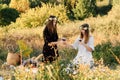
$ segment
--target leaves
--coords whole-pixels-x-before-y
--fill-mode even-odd
[[[31,52],[32,54],[33,49],[28,46],[27,45],[24,41],[21,40],[17,41],[17,42],[19,46],[20,52],[21,52],[23,57],[27,57],[30,56]]]

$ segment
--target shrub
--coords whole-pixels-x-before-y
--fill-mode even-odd
[[[8,25],[12,22],[11,21],[15,22],[17,17],[19,17],[19,14],[17,10],[10,8],[5,8],[1,10],[0,13],[0,25]]]
[[[48,3],[59,5],[58,4],[63,2],[63,0],[42,0],[40,1],[47,4]]]
[[[22,53],[22,57],[27,58],[28,57],[29,59],[31,52],[32,54],[33,49],[26,44],[25,41],[19,40],[18,39],[17,43],[19,47],[20,53]]]
[[[30,7],[33,8],[38,7],[36,6],[41,6],[41,1],[39,0],[29,0],[30,4]]]
[[[68,17],[71,19],[73,18],[74,14],[72,10],[75,6],[76,0],[64,0],[64,4],[66,7]]]
[[[0,48],[0,60],[5,61],[6,61],[7,53],[8,53],[7,50],[6,50],[2,48]]]
[[[113,45],[109,42],[107,42],[105,43],[100,44],[95,47],[95,51],[94,51],[93,55],[95,59],[100,60],[102,58],[104,60],[104,64],[107,65],[114,65],[112,64],[117,63],[118,65],[118,60],[116,59],[119,58],[120,60],[120,54],[119,49],[120,51],[120,46],[116,45],[117,46],[111,46]],[[116,58],[114,57],[118,57]]]
[[[75,6],[72,10],[74,14],[74,17],[77,19],[83,19],[89,16],[95,12],[96,4],[95,6],[96,0],[78,0],[75,5]]]
[[[14,27],[19,27],[17,26],[22,27],[30,27],[28,28],[34,27],[43,26],[43,25],[48,17],[51,15],[53,15],[57,16],[60,23],[64,23],[64,22],[68,21],[68,19],[66,15],[66,11],[64,6],[62,5],[54,6],[56,5],[46,4],[42,4],[42,5],[41,9],[40,7],[33,8],[29,10],[25,13],[23,13],[21,14],[19,19],[17,19],[16,23],[11,24],[13,28]]]
[[[9,7],[12,8],[14,8],[20,12],[24,12],[29,9],[29,0],[11,0]]]

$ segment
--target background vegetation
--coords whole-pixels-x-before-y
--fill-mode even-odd
[[[58,80],[111,80],[115,80],[120,79],[119,75],[119,67],[117,67],[120,63],[120,33],[119,35],[120,29],[120,17],[119,13],[120,11],[119,7],[120,3],[120,0],[94,0],[90,2],[87,0],[75,0],[26,0],[26,2],[23,0],[0,0],[0,65],[1,65],[5,62],[6,62],[7,53],[10,51],[15,52],[20,52],[20,45],[21,47],[23,46],[17,43],[20,41],[25,41],[24,45],[26,50],[31,50],[27,52],[30,53],[30,57],[37,56],[42,53],[43,39],[42,33],[44,28],[45,22],[49,15],[54,15],[58,17],[59,22],[58,26],[58,30],[59,38],[66,37],[69,42],[69,43],[73,43],[75,39],[79,34],[79,26],[84,23],[89,23],[93,32],[92,35],[94,36],[95,40],[95,51],[93,52],[93,56],[95,60],[96,65],[101,65],[95,69],[96,70],[91,72],[86,69],[87,70],[80,69],[81,73],[75,76],[66,74],[62,70],[66,67],[68,62],[73,59],[73,58],[76,54],[76,51],[71,49],[66,48],[62,48],[60,47],[59,51],[60,57],[59,61],[56,62],[50,65],[48,64],[42,67],[41,65],[39,68],[39,73],[35,75],[38,80],[46,79],[45,80],[49,79]],[[23,80],[27,80],[25,79],[27,78],[22,75],[27,75],[28,80],[32,80],[35,76],[28,76],[32,74],[32,73],[21,72],[26,70],[19,71],[19,69],[16,69],[16,72],[13,77],[11,77],[12,73],[10,76],[5,76],[7,75],[0,71],[0,75],[4,76],[6,79],[9,78],[14,78],[14,77],[18,80],[23,78]],[[2,14],[2,12],[6,9],[10,9],[10,12],[6,11],[5,18]],[[42,77],[40,77],[44,74],[46,76]],[[82,76],[80,77],[78,79],[78,76]],[[63,65],[65,66],[60,66]],[[44,67],[45,69],[42,68]]]

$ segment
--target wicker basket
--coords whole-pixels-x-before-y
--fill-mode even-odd
[[[8,53],[7,58],[7,64],[11,65],[15,65],[13,66],[18,65],[21,63],[21,57],[19,53]]]

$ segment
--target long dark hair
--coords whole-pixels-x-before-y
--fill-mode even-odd
[[[83,28],[85,31],[85,38],[84,43],[87,43],[89,40],[89,35],[90,37],[89,32],[89,26],[87,23],[83,24],[80,26],[82,30]],[[83,38],[83,35],[81,31],[80,36],[80,38]]]
[[[51,15],[48,19],[48,21],[46,25],[46,29],[47,27],[49,32],[50,31],[52,33],[57,33],[57,20],[56,16]],[[54,24],[55,21],[55,26]]]

